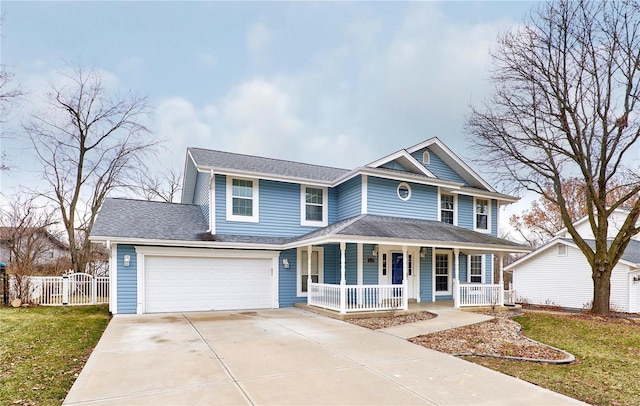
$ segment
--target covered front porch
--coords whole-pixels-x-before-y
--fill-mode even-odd
[[[297,250],[300,292],[305,297],[307,305],[332,311],[343,315],[370,312],[393,311],[408,311],[410,300],[417,303],[447,301],[455,308],[470,307],[503,306],[505,296],[503,286],[503,258],[507,253],[531,251],[528,247],[485,234],[439,222],[365,216],[325,235],[311,235],[309,239],[298,241]],[[332,256],[326,265],[318,260],[318,250]]]

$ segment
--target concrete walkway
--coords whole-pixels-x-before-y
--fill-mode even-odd
[[[577,405],[578,401],[466,361],[413,344],[397,336],[367,329],[298,309],[289,308],[254,312],[211,312],[180,314],[118,315],[113,318],[65,400],[66,405],[280,405],[314,404],[319,405],[411,405]]]
[[[450,307],[436,306],[430,307],[424,306],[423,309],[438,315],[437,317],[429,320],[422,321],[381,329],[380,331],[405,339],[431,333],[478,323],[492,319],[493,317],[486,315],[462,311]]]

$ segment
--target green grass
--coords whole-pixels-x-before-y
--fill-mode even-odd
[[[609,318],[581,315],[566,315],[532,312],[528,312],[525,316],[513,319],[522,324],[525,335],[536,340],[567,351],[576,356],[578,362],[568,365],[555,365],[537,364],[519,361],[510,361],[481,358],[466,358],[469,360],[538,385],[594,405],[640,405],[640,321],[615,318]]]
[[[57,405],[61,404],[110,320],[107,304],[98,306],[43,307],[21,308],[0,307],[0,405],[16,404],[25,405]]]

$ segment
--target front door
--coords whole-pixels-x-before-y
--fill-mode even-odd
[[[403,253],[392,253],[392,284],[402,284],[403,280]]]

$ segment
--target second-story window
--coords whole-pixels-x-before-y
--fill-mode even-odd
[[[480,230],[489,231],[489,203],[487,199],[475,199],[475,229]]]
[[[303,186],[301,188],[301,224],[311,226],[327,226],[327,215],[328,211],[327,206],[327,189],[321,187]]]
[[[440,220],[445,223],[454,224],[454,195],[441,194],[441,216]]]
[[[236,221],[258,222],[258,180],[234,178],[228,177],[227,182],[227,220]]]

